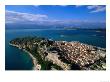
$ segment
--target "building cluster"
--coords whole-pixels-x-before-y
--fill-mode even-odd
[[[83,66],[87,65],[91,63],[94,63],[95,60],[99,59],[99,56],[95,53],[97,53],[97,49],[94,47],[90,45],[85,44],[78,42],[69,42],[61,41],[57,41],[55,44],[56,47],[60,49],[59,50],[63,52],[63,54],[62,54],[64,58],[72,63],[75,63],[82,67]]]

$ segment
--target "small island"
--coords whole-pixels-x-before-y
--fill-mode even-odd
[[[34,67],[33,68],[33,69],[38,70],[106,70],[106,49],[82,43],[78,41],[66,42],[68,41],[56,41],[45,38],[39,37],[34,36],[36,37],[27,36],[29,37],[16,38],[10,41],[10,45],[18,48],[21,49],[29,54],[32,59]]]

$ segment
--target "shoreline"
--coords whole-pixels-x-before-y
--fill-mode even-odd
[[[103,67],[105,64],[105,59],[102,58],[106,58],[106,48],[103,48],[94,46],[87,44],[81,43],[78,41],[73,41],[69,42],[65,41],[50,41],[45,39],[39,38],[41,39],[34,37],[34,39],[29,37],[25,37],[27,38],[16,39],[11,41],[9,44],[20,49],[29,54],[29,55],[32,59],[33,64],[34,66],[33,65],[33,70],[41,70],[41,65],[43,65],[38,63],[40,60],[35,56],[39,53],[32,54],[35,50],[39,51],[38,48],[39,46],[40,51],[40,55],[43,54],[42,57],[46,59],[46,61],[53,62],[51,63],[58,65],[56,66],[60,66],[63,70],[75,69],[76,71],[76,69],[80,70],[80,69],[84,70],[89,69],[103,69],[102,65]],[[34,49],[34,51],[31,51],[31,49]],[[86,67],[86,65],[89,65],[89,67]],[[52,69],[52,65],[51,67],[48,69]],[[100,61],[100,63],[96,63],[99,61]],[[27,41],[24,41],[25,40]]]
[[[28,51],[24,49],[21,49],[19,46],[9,43],[9,45],[16,47],[25,52],[31,57],[33,65],[35,65],[31,68],[34,70],[40,70],[41,69],[41,65],[39,64],[38,63],[36,58]]]

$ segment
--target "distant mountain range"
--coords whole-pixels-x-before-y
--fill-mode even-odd
[[[68,24],[58,24],[54,25],[48,24],[43,25],[35,24],[24,24],[20,23],[22,24],[12,23],[6,23],[5,25],[6,29],[66,29],[64,28],[69,29],[105,29],[106,28],[106,24],[104,23],[82,23]]]

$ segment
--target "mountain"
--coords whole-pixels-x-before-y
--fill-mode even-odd
[[[25,24],[21,23],[22,24],[14,23],[6,23],[5,25],[6,29],[63,29],[67,28],[65,29],[71,28],[75,29],[73,28],[77,29],[75,28],[82,29],[105,29],[106,28],[106,24],[104,23],[79,23],[65,24],[60,24],[62,23],[56,24],[47,24],[49,23],[45,24],[31,24],[33,23],[29,24]]]

